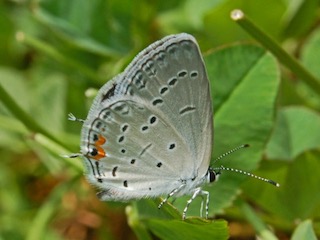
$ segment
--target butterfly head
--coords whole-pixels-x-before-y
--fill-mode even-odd
[[[216,171],[211,167],[209,167],[207,173],[206,178],[206,182],[208,183],[212,183],[218,180],[219,175],[221,174],[220,170]]]

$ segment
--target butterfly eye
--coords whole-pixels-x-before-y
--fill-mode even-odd
[[[216,181],[217,177],[218,174],[210,167],[209,167],[207,175],[207,181],[208,183],[212,183],[212,182]]]

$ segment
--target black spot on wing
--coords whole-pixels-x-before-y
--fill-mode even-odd
[[[117,166],[113,168],[112,172],[112,176],[115,177],[116,176],[116,172],[118,168]]]
[[[179,114],[182,115],[195,111],[196,109],[194,106],[188,105],[184,107],[179,110]]]
[[[109,89],[106,93],[102,95],[101,102],[105,101],[107,99],[112,98],[110,97],[114,96],[115,89],[117,84],[114,83],[112,87],[112,88]]]

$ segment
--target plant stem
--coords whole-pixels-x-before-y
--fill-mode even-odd
[[[280,47],[280,45],[272,38],[264,32],[256,25],[240,10],[235,9],[231,13],[231,19],[235,21],[262,45],[266,48],[278,58],[280,62],[294,73],[311,88],[319,94],[320,94],[320,81],[308,71],[295,59]]]

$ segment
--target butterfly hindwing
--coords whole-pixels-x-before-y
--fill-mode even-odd
[[[119,191],[126,191],[126,198],[135,198],[159,195],[159,193],[168,194],[170,183],[173,189],[181,184],[180,179],[181,172],[176,169],[183,169],[184,165],[179,159],[187,159],[190,155],[189,151],[180,135],[168,128],[168,120],[164,118],[155,110],[150,110],[147,105],[143,105],[123,97],[121,100],[116,99],[114,103],[110,103],[108,107],[101,109],[100,114],[87,125],[83,126],[88,129],[87,139],[83,139],[83,145],[82,152],[90,152],[85,156],[88,174],[87,175],[90,182],[103,189],[113,189],[114,192]],[[177,160],[174,164],[166,159]],[[118,195],[113,194],[114,198]],[[122,198],[121,194],[118,198]]]

